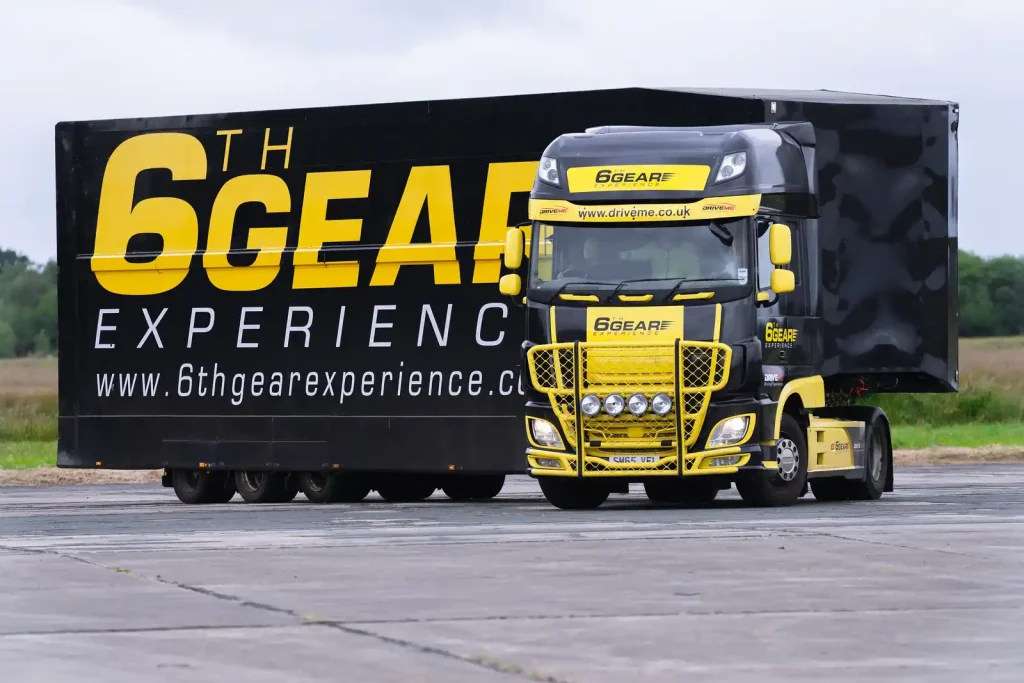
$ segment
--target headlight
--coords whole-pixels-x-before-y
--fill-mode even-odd
[[[651,402],[651,408],[658,416],[666,416],[672,409],[672,399],[666,393],[660,393],[655,395]]]
[[[612,394],[605,398],[604,405],[605,409],[608,414],[614,417],[620,415],[625,406],[625,402],[622,396],[618,394]]]
[[[731,154],[725,156],[720,167],[715,180],[716,183],[732,179],[742,174],[745,169],[746,163],[746,152],[739,152]]]
[[[750,420],[749,416],[738,416],[723,421],[718,424],[713,431],[708,441],[707,447],[711,448],[727,446],[736,444],[742,441],[746,435]]]
[[[628,401],[628,408],[631,413],[639,417],[648,409],[648,399],[642,393],[636,393],[631,396]]]
[[[601,400],[596,395],[590,394],[581,399],[581,411],[588,417],[593,417],[601,410]]]
[[[553,158],[542,156],[538,168],[538,176],[542,181],[553,185],[560,186],[557,161]]]
[[[543,447],[554,448],[560,449],[564,448],[563,443],[557,431],[553,425],[547,421],[536,419],[530,419],[530,423],[533,440],[539,445]]]

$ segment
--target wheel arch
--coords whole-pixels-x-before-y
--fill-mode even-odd
[[[825,407],[825,399],[824,382],[820,374],[788,381],[784,386],[779,397],[774,421],[773,438],[778,439],[780,433],[782,414],[787,413],[793,415],[805,428],[809,422],[807,414],[812,409]]]

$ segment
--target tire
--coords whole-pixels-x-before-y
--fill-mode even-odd
[[[296,476],[300,490],[311,503],[326,504],[344,502],[360,502],[370,493],[370,486],[363,478],[356,475],[342,474],[331,472],[303,472]]]
[[[793,416],[783,413],[780,423],[780,435],[775,447],[775,460],[782,460],[779,469],[775,471],[767,470],[755,472],[745,472],[736,481],[738,492],[745,503],[758,507],[779,507],[792,505],[798,501],[806,483],[808,462],[807,456],[806,433]]]
[[[810,488],[816,500],[823,502],[831,502],[844,501],[850,499],[850,492],[849,481],[843,477],[815,478],[809,481]]]
[[[437,487],[433,480],[427,477],[412,475],[401,475],[382,478],[378,483],[376,489],[378,493],[385,501],[394,503],[405,502],[418,502],[426,500],[434,493]]]
[[[505,475],[471,475],[467,476],[454,476],[441,487],[446,496],[452,500],[458,501],[479,500],[490,500],[497,496],[502,489],[505,482]]]
[[[719,483],[707,476],[682,479],[670,478],[652,480],[644,483],[645,492],[651,502],[677,505],[689,505],[698,506],[711,504],[715,499],[720,489]]]
[[[888,469],[890,462],[891,450],[889,433],[887,425],[883,419],[876,417],[867,427],[865,437],[865,477],[861,480],[848,480],[849,498],[853,500],[866,501],[880,499],[883,493],[888,475]]]
[[[282,502],[286,499],[289,488],[286,473],[255,471],[239,471],[234,474],[235,485],[239,494],[245,502],[258,504],[275,503]]]
[[[179,469],[175,468],[171,474],[172,486],[179,501],[188,504],[211,504],[229,501],[234,494],[234,487],[231,481],[230,473],[222,471]]]
[[[558,508],[567,510],[598,509],[607,499],[610,492],[607,486],[602,483],[587,480],[583,481],[574,478],[539,476],[537,478],[542,492],[549,503]]]
[[[223,489],[214,502],[220,504],[225,504],[229,502],[233,499],[237,492],[234,478],[231,472],[223,472]]]
[[[284,488],[281,498],[277,502],[285,503],[293,501],[299,492],[299,485],[297,473],[287,473]]]

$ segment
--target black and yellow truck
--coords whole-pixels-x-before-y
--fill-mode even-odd
[[[864,393],[957,391],[956,195],[958,106],[951,103],[800,93],[776,93],[753,97],[764,108],[762,121],[688,126],[602,125],[559,135],[543,150],[530,200],[528,225],[508,230],[500,292],[521,301],[527,312],[523,356],[528,467],[550,503],[561,508],[592,508],[639,482],[654,502],[707,503],[734,484],[745,503],[761,506],[791,505],[809,490],[820,500],[874,500],[893,488],[892,427],[883,411],[862,402]]]
[[[776,455],[775,405],[783,436],[795,420],[823,425],[822,393],[862,379],[872,390],[949,390],[955,388],[955,148],[948,132],[954,110],[942,103],[840,94],[627,88],[493,97],[60,122],[55,129],[59,366],[58,466],[72,468],[163,469],[165,482],[187,503],[288,501],[300,490],[313,501],[360,501],[372,490],[388,501],[422,500],[440,488],[454,500],[483,500],[497,495],[509,473],[570,473],[582,433],[586,475],[670,473],[745,471],[789,456]],[[688,132],[611,132],[562,139],[540,160],[546,145],[564,133],[622,120],[641,126],[743,125],[803,118],[815,116],[819,170],[802,180],[794,164],[811,163],[806,127],[746,127],[729,138],[754,145],[728,180],[707,135]],[[601,392],[601,412],[573,424],[576,396],[546,386],[544,347],[558,343],[558,382],[574,381],[565,357],[592,363],[577,376],[603,390],[612,379],[627,405],[634,392],[648,392],[652,411],[606,423],[615,400]],[[648,239],[671,237],[666,253],[693,252],[711,269],[712,257],[740,259],[708,280],[651,281]],[[539,254],[511,254],[530,265],[525,305],[498,293],[507,231],[532,225],[540,229]],[[623,199],[668,203],[681,212],[662,222],[571,220],[577,204],[589,211]],[[825,446],[854,447],[861,463],[865,440],[881,431],[870,422],[862,436],[835,421],[815,432],[813,471],[851,458]],[[715,376],[700,387],[659,374],[664,358],[639,342],[676,343],[683,368],[695,373],[699,357],[714,365]],[[586,177],[578,153],[628,165],[685,166]],[[635,359],[624,376],[601,351],[565,350],[574,343],[613,342]],[[757,264],[754,250],[774,240],[778,259],[787,241],[788,224],[792,261],[773,274]],[[562,273],[571,259],[595,256],[616,257],[608,270]],[[707,428],[724,421],[708,453],[742,462],[693,460],[707,445]],[[743,444],[714,446],[745,424],[752,434]],[[658,417],[664,401],[654,382],[673,399],[668,418]],[[521,363],[524,325],[535,348]],[[687,415],[672,412],[683,395]],[[710,180],[694,191],[709,164]],[[589,390],[578,398],[590,412]]]

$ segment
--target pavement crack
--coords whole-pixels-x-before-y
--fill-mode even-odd
[[[381,642],[416,651],[421,653],[434,655],[467,663],[492,671],[514,675],[535,681],[546,683],[568,683],[567,680],[550,675],[528,670],[516,664],[481,655],[462,655],[443,648],[419,644],[408,640],[388,636],[368,630],[347,625],[341,622],[333,621],[316,622],[349,634],[372,638]]]
[[[1008,561],[1000,558],[995,558],[980,554],[961,552],[946,549],[922,547],[874,539],[859,538],[833,532],[817,531],[816,535],[823,536],[835,539],[902,549],[917,552],[930,552],[975,560],[984,560],[996,562]],[[1016,561],[1008,560],[1016,565],[1020,563]]]
[[[425,645],[402,639],[386,636],[366,629],[350,626],[340,621],[311,618],[295,610],[255,601],[244,599],[238,596],[160,577],[131,572],[131,576],[148,580],[240,606],[252,608],[270,613],[292,617],[304,626],[319,626],[329,628],[352,635],[375,639],[380,642],[430,655],[444,657],[496,672],[504,673],[544,683],[569,683],[563,679],[528,670],[515,664],[480,655],[466,656],[441,648]],[[68,558],[101,569],[120,572],[121,568],[108,566],[78,557],[54,553],[55,555]]]
[[[109,635],[144,633],[163,633],[203,631],[238,630],[257,630],[282,628],[281,624],[222,624],[220,625],[189,625],[169,626],[81,629],[42,630],[0,633],[0,639],[20,637],[44,636]]]

